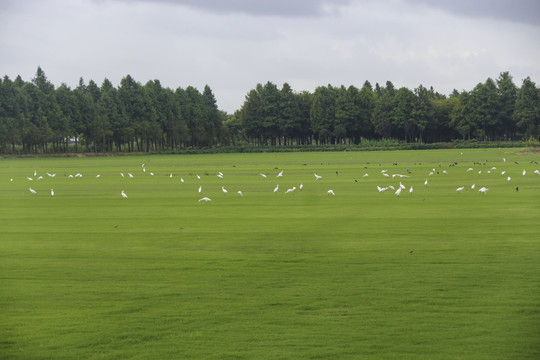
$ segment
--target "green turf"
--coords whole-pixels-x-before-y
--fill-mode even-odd
[[[423,151],[142,156],[79,158],[0,159],[0,359],[540,359],[540,175],[534,174],[539,156],[516,153],[517,149]],[[378,193],[376,186],[398,185],[401,180],[407,187],[399,198],[390,191]],[[406,174],[409,167],[410,178],[385,178],[380,172]],[[285,190],[303,183],[305,189],[285,195]],[[477,191],[482,185],[490,189],[485,196]],[[212,203],[197,202],[203,196],[211,197]],[[83,178],[68,178],[80,172]],[[324,177],[316,182],[314,173]],[[29,186],[39,193],[32,196]],[[121,189],[129,198],[122,200]],[[221,185],[230,191],[223,195]],[[282,169],[284,177],[275,178]],[[332,188],[337,196],[326,193]],[[225,178],[215,176],[221,170]]]

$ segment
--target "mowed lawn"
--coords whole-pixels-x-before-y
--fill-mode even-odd
[[[519,153],[517,149],[432,150],[426,151],[240,154],[0,159],[0,359],[540,359],[540,193],[539,156]],[[398,198],[391,189],[379,194],[377,187],[398,186],[401,181],[406,187]],[[489,189],[485,195],[478,191],[482,186]],[[198,202],[205,195],[213,201]],[[297,187],[296,191],[285,195],[287,189]],[[393,178],[392,173],[411,176]]]

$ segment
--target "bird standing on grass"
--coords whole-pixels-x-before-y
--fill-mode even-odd
[[[122,197],[125,199],[129,198],[128,197],[125,193],[123,189],[121,192]]]
[[[328,194],[335,196],[335,194],[333,190],[331,188],[329,191],[328,189]]]
[[[37,193],[34,189],[30,188],[29,187],[29,191],[33,194],[37,194]]]

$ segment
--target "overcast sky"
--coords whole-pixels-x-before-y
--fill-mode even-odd
[[[413,89],[421,84],[448,95],[452,90],[469,90],[489,77],[496,79],[502,71],[509,71],[518,87],[527,76],[540,85],[540,1],[534,0],[198,0],[0,0],[0,73],[13,79],[19,74],[26,82],[34,78],[37,67],[41,66],[50,81],[58,86],[63,82],[75,88],[80,77],[101,84],[106,77],[116,86],[127,73],[141,84],[157,78],[164,86],[174,89],[191,85],[202,91],[207,83],[213,91],[220,109],[231,113],[241,107],[247,93],[259,83],[270,81],[280,86],[287,81],[295,91],[313,91],[319,85],[353,85],[359,87],[366,81],[383,84],[389,79],[397,88],[403,86]]]

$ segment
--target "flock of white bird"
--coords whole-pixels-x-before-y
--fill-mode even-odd
[[[402,191],[407,189],[407,188],[401,180],[398,185],[376,186],[379,194],[390,190],[398,197],[401,195]],[[389,174],[387,170],[381,170],[380,172],[384,178],[403,179],[410,178],[410,175],[398,174]],[[428,172],[428,176],[423,183],[426,188],[429,183],[428,178],[440,174],[447,175],[448,171],[438,171],[434,168]],[[302,182],[298,188],[294,186],[285,190],[284,193],[289,194],[298,190],[302,191],[304,186]],[[43,176],[38,176],[37,171],[34,171],[34,177],[27,176],[27,181],[38,181],[43,179]],[[207,196],[203,196],[197,201],[202,202],[210,202],[213,200]],[[75,175],[71,174],[66,177],[70,178],[81,178],[84,176],[80,173],[76,173]],[[479,192],[485,194],[490,190],[484,186],[478,189]],[[497,171],[497,167],[491,167],[486,174],[491,174]],[[461,185],[454,191],[459,192],[466,190],[465,186]],[[324,178],[314,172],[315,181],[319,181]],[[120,190],[122,199],[127,199],[128,197],[124,190]],[[279,178],[284,177],[284,171],[282,170],[274,177]],[[328,195],[337,196],[333,189],[327,190]],[[220,171],[216,174],[219,179],[224,179],[224,174]],[[408,193],[413,195],[414,189],[412,184],[408,189]],[[37,191],[30,187],[29,188],[30,193],[37,196]],[[272,191],[276,194],[280,188],[278,183]],[[269,175],[262,173],[258,173],[262,178],[267,179]],[[204,191],[201,184],[197,191],[200,195]],[[57,174],[46,173],[47,177],[54,178]],[[229,192],[223,185],[221,189],[225,195]],[[128,172],[127,175],[131,180],[135,177],[132,173]],[[142,170],[146,174],[146,169],[145,164],[141,164]],[[243,197],[243,192],[238,190],[236,195]],[[476,184],[472,184],[469,189],[476,190]],[[50,188],[50,195],[55,196],[54,189]],[[506,170],[502,170],[500,175],[504,176],[507,174]],[[534,174],[540,175],[540,170],[533,170]],[[466,170],[466,172],[476,171],[471,167]],[[368,172],[363,175],[364,178],[370,177]],[[511,177],[507,176],[505,181],[512,181]],[[125,174],[121,171],[120,176],[125,179]],[[180,176],[180,182],[184,184],[184,178]],[[522,176],[526,176],[527,172],[523,169]],[[482,170],[478,170],[478,175],[482,175]],[[173,179],[173,174],[169,173],[169,178]],[[196,176],[199,181],[202,178],[197,174]],[[149,172],[150,176],[154,176],[154,172]],[[101,178],[100,173],[94,177]],[[503,163],[507,160],[503,158]],[[13,178],[9,180],[13,183]],[[410,174],[409,168],[408,173]]]
[[[43,179],[43,176],[37,176],[37,171],[34,171],[34,178],[27,176],[28,181],[41,180]],[[82,178],[83,176],[80,172],[74,175],[69,173],[68,178]],[[297,190],[296,186],[293,186],[285,191],[285,195],[291,193]],[[213,200],[206,196],[204,196],[197,201],[202,202],[209,202]],[[120,194],[123,199],[127,199],[128,196],[123,189]],[[284,172],[282,169],[276,176],[276,178],[280,178],[284,176]],[[37,191],[30,187],[29,190],[32,195],[38,195]],[[217,174],[217,178],[223,179],[224,175],[220,170]],[[228,191],[223,185],[221,189],[224,194],[228,194]],[[132,173],[128,172],[127,175],[131,180],[135,177]],[[279,185],[278,183],[272,192],[277,193],[279,189]],[[335,193],[332,189],[328,190],[328,194],[335,196]],[[146,169],[145,164],[141,164],[142,170],[146,174]],[[198,188],[198,193],[203,193],[202,184]],[[238,189],[237,194],[241,197],[243,197],[243,192]],[[316,180],[322,179],[322,176],[314,174]],[[48,177],[54,178],[56,174],[47,173]],[[55,196],[54,189],[50,189],[51,196]],[[120,177],[124,178],[127,176],[122,172],[120,172]],[[267,174],[259,173],[263,178],[267,178]],[[299,185],[299,191],[303,190],[303,183]],[[180,177],[181,184],[185,182],[184,178]],[[196,176],[198,180],[201,180],[201,176],[197,174]],[[150,176],[155,176],[154,172],[149,172]],[[173,174],[169,173],[169,178],[173,179]],[[97,174],[95,178],[100,178],[102,174]],[[13,177],[9,180],[13,183]]]

